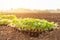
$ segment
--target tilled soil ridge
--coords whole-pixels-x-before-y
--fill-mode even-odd
[[[0,27],[0,40],[60,40],[60,28],[49,32],[45,32],[38,35],[40,36],[37,37],[32,37],[19,31],[17,29],[4,25],[6,26],[3,25],[1,26]]]

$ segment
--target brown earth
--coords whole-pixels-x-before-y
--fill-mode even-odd
[[[5,25],[1,26],[0,27],[0,40],[60,40],[60,26],[59,28],[59,29],[54,30],[52,31],[44,32],[38,35],[40,36],[36,37],[32,37],[27,34],[28,33],[23,33],[16,29],[8,26],[3,26]],[[56,22],[60,25],[60,14],[58,13],[57,15],[56,13],[54,14],[55,13],[51,14],[53,13],[49,14],[45,13],[47,14],[42,14],[40,13],[36,14],[32,13],[34,14],[30,14],[26,13],[28,14],[14,14],[18,17],[23,17],[21,18],[29,17],[42,19],[47,19],[48,21],[52,21]]]
[[[26,34],[21,32],[14,28],[12,28],[8,26],[0,26],[0,40],[60,40],[60,29],[51,31],[49,32],[47,32],[39,34],[39,36],[37,37],[32,37],[28,35],[27,36],[27,32]]]

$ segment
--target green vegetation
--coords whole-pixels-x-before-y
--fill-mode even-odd
[[[20,30],[41,30],[42,31],[49,30],[53,29],[57,27],[57,24],[53,22],[50,22],[46,20],[42,19],[29,18],[18,18],[14,15],[0,15],[0,25],[3,24],[9,24],[13,25],[11,24],[16,25],[16,29],[17,28]]]
[[[50,30],[57,27],[57,24],[53,22],[48,22],[47,20],[41,19],[28,18],[20,18],[18,23],[15,19],[14,22],[17,26],[17,27],[22,29],[22,30],[26,29],[24,30],[32,30],[30,29],[35,30],[42,30],[40,31]]]
[[[17,19],[18,18],[14,15],[6,15],[0,14],[0,25],[3,24],[10,24],[11,23],[13,19]]]
[[[13,19],[18,18],[14,15],[0,15],[0,19]]]

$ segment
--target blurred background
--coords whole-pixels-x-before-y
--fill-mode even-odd
[[[46,9],[50,10],[49,9],[53,10],[51,9],[57,10],[55,9],[60,9],[60,0],[0,0],[0,10],[11,10],[17,8],[24,8],[34,10],[34,9],[39,10],[48,10]]]

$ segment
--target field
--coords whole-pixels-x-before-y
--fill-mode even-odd
[[[32,37],[28,35],[26,34],[28,33],[23,33],[14,28],[12,28],[8,26],[4,25],[6,26],[2,25],[0,27],[0,40],[60,40],[60,26],[59,28],[59,29],[54,30],[49,32],[45,32],[41,33],[38,37]],[[34,18],[45,19],[49,21],[53,21],[59,24],[60,25],[60,14],[58,12],[57,14],[55,13],[56,14],[52,13],[42,13],[44,14],[40,13],[34,13],[36,14],[32,13],[28,13],[24,14],[19,13],[21,14],[18,13],[16,14],[12,13],[18,17],[26,18],[24,17]]]
[[[19,19],[19,17],[24,18],[36,18],[41,19],[45,19],[49,21],[52,21],[60,23],[60,13],[10,13],[8,14],[13,14],[17,16]]]

